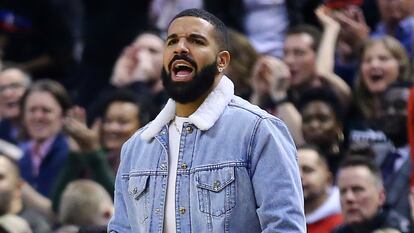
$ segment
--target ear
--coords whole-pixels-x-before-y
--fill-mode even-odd
[[[227,51],[220,51],[217,56],[217,60],[216,61],[218,70],[222,70],[228,67],[228,66],[230,62],[230,53]]]
[[[105,221],[109,221],[113,214],[114,210],[113,206],[109,206],[109,205],[105,207],[103,213],[102,211],[102,216],[104,220],[105,218]]]
[[[333,175],[332,174],[329,170],[328,168],[326,172],[328,173],[326,174],[327,176],[326,180],[329,188],[330,187],[333,185],[334,181]]]
[[[384,188],[382,186],[379,191],[379,197],[380,205],[383,206],[386,200],[386,193]]]
[[[19,178],[16,183],[16,187],[15,192],[18,197],[22,197],[23,193],[22,195],[23,190],[24,182],[21,178]]]

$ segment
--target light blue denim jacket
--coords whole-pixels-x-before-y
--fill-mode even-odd
[[[294,143],[284,123],[275,117],[234,95],[233,84],[224,75],[218,85],[194,114],[189,117],[189,123],[184,123],[180,143],[176,183],[176,232],[211,233],[219,232],[246,233],[270,232],[275,233],[306,233],[306,226],[303,207],[303,197]],[[124,144],[121,154],[121,162],[116,179],[115,190],[115,212],[108,226],[108,232],[129,233],[163,233],[165,200],[168,180],[168,124],[175,114],[175,103],[171,99],[153,122],[141,129]]]

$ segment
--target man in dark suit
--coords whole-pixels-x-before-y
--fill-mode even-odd
[[[381,106],[378,119],[378,126],[390,140],[386,143],[374,144],[373,148],[376,153],[376,164],[380,167],[387,195],[386,204],[407,218],[410,218],[410,208],[408,200],[408,196],[410,188],[410,179],[412,167],[410,152],[410,147],[407,138],[407,105],[411,83],[395,83],[388,88],[384,93],[382,97]]]

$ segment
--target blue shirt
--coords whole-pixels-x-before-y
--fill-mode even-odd
[[[405,48],[409,57],[413,57],[413,53],[414,31],[414,17],[410,16],[400,21],[397,27],[393,33],[392,34],[388,34],[384,23],[380,22],[377,26],[375,30],[371,35],[372,38],[377,38],[382,37],[386,35],[389,35],[397,39]]]

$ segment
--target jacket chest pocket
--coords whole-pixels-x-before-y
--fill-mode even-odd
[[[236,193],[234,167],[226,167],[223,168],[212,170],[197,172],[195,176],[196,181],[198,198],[199,206],[200,211],[214,216],[220,216],[224,214],[234,208],[236,204],[236,200],[235,191]]]
[[[143,224],[147,221],[149,212],[150,204],[148,198],[148,176],[130,176],[128,181],[128,186],[127,190],[130,198],[129,199],[128,208],[132,208],[134,214],[137,219],[139,224]]]

